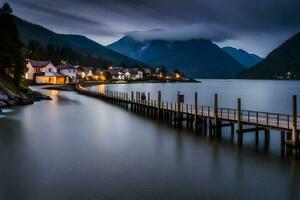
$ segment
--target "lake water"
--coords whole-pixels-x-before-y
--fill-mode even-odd
[[[27,200],[79,199],[220,199],[300,199],[300,162],[280,158],[280,135],[276,132],[271,132],[271,146],[266,147],[261,136],[259,146],[255,145],[254,135],[250,133],[244,136],[244,145],[241,149],[231,140],[229,130],[224,129],[222,140],[209,139],[200,133],[176,129],[167,124],[142,117],[96,99],[79,95],[74,92],[40,90],[55,100],[38,102],[33,105],[6,110],[0,116],[0,200],[16,199]],[[109,85],[93,86],[92,90],[138,91],[151,92],[153,98],[156,98],[157,90],[162,90],[163,100],[174,101],[178,90],[185,95],[186,103],[192,103],[195,90],[199,95],[199,103],[206,105],[213,105],[213,95],[218,92],[220,106],[236,108],[236,98],[241,97],[244,109],[278,112],[286,114],[291,114],[291,95],[300,93],[300,82],[282,81],[247,81],[225,80],[203,80],[202,83],[148,84]]]

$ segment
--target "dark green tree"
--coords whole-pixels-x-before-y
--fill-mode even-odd
[[[38,41],[30,40],[28,43],[28,44],[25,49],[25,54],[26,58],[30,59],[39,60],[43,60],[47,57],[46,56],[44,49]]]
[[[108,68],[111,64],[111,63],[105,60],[104,60],[100,57],[96,57],[90,54],[82,54],[67,46],[54,46],[50,44],[44,48],[39,41],[30,40],[27,45],[26,45],[24,50],[26,58],[34,60],[48,60],[52,61],[53,64],[57,65],[62,64],[62,60],[70,64],[75,65],[81,65],[89,67],[100,68],[98,67],[104,68]]]
[[[16,86],[20,86],[22,77],[24,73],[25,69],[24,60],[22,53],[22,44],[19,39],[19,34],[16,26],[13,20],[12,14],[12,10],[9,4],[5,3],[0,9],[0,65],[0,69],[2,73],[6,73],[10,75],[13,79]]]
[[[12,10],[9,4],[8,3],[4,3],[4,4],[0,10],[0,12],[4,13],[5,14],[12,14],[13,11]]]

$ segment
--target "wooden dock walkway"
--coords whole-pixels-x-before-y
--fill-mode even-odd
[[[211,133],[216,135],[221,134],[222,127],[231,127],[231,131],[233,134],[236,126],[237,128],[238,142],[241,146],[243,142],[243,134],[250,132],[256,133],[257,138],[259,131],[264,131],[265,135],[265,141],[268,143],[270,139],[270,130],[278,130],[281,134],[281,145],[285,150],[288,146],[289,151],[299,154],[300,145],[299,140],[300,122],[300,118],[297,114],[297,96],[294,95],[292,100],[293,104],[292,115],[288,115],[276,113],[243,110],[242,107],[241,98],[237,99],[237,108],[222,108],[218,107],[218,95],[215,93],[214,102],[214,106],[206,106],[198,104],[198,95],[196,92],[194,105],[184,104],[184,96],[178,92],[176,102],[168,102],[162,101],[161,94],[159,90],[155,100],[150,99],[150,93],[133,92],[129,93],[112,91],[98,92],[88,90],[79,84],[77,84],[76,89],[79,93],[98,98],[107,101],[131,111],[139,113],[149,117],[156,118],[163,121],[167,121],[172,124],[179,127],[185,122],[187,128],[198,130],[201,129],[201,131],[206,133],[208,129]]]

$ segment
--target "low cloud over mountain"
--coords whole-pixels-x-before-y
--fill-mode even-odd
[[[259,54],[263,56],[286,39],[300,30],[300,0],[228,0],[224,1],[214,0],[154,0],[150,1],[146,0],[87,0],[83,1],[79,0],[70,1],[66,0],[8,0],[14,9],[16,15],[26,19],[45,26],[57,32],[66,33],[83,34],[102,43],[107,44],[120,38],[129,32],[159,29],[159,31],[144,33],[138,37],[144,38],[148,38],[152,35],[157,38],[168,39],[191,39],[204,38],[221,43],[226,42],[227,45],[245,49]]]

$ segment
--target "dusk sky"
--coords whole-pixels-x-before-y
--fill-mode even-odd
[[[71,0],[7,0],[6,2],[10,3],[16,15],[28,21],[36,23],[46,27],[58,33],[66,33],[83,35],[104,45],[110,44],[125,35],[129,33],[140,39],[168,39],[173,40],[177,39],[181,40],[201,38],[212,40],[221,46],[231,46],[244,49],[248,51],[259,55],[264,56],[281,43],[300,30],[300,0],[294,0],[186,0]],[[143,31],[138,33],[130,33],[135,31]],[[0,0],[1,4],[6,1]]]

